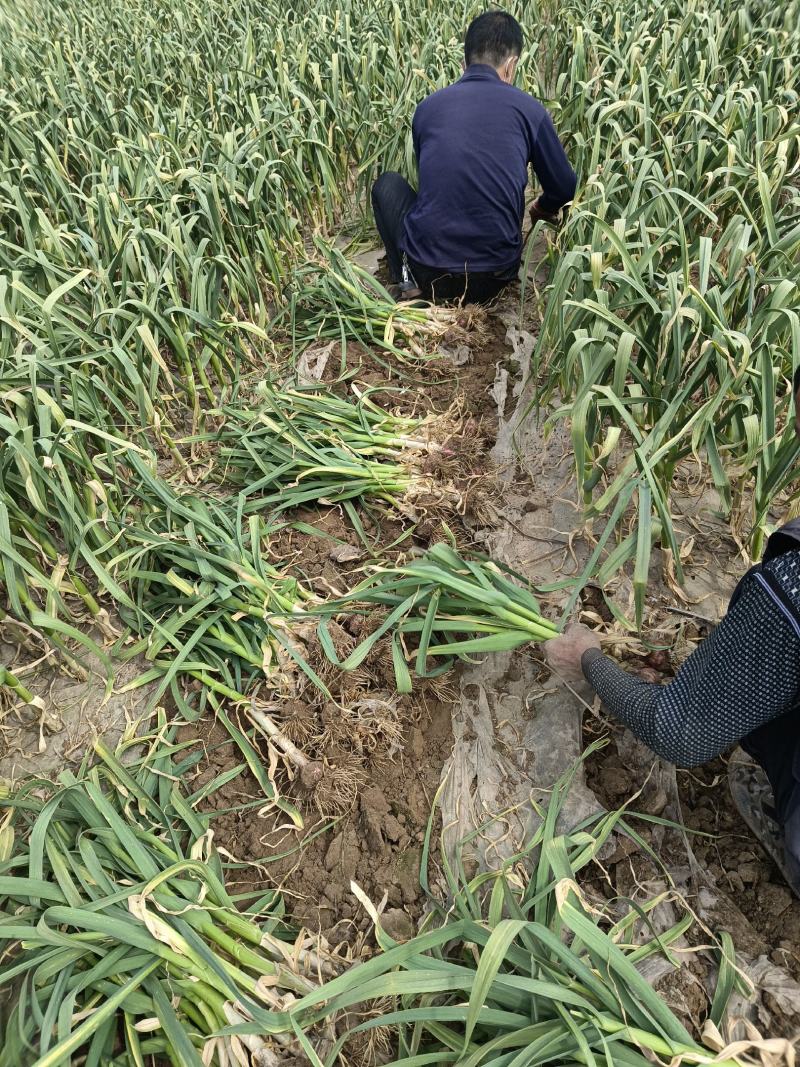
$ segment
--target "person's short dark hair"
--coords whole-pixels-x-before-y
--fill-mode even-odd
[[[793,381],[793,394],[796,398],[798,392],[800,389],[800,365],[794,370]]]
[[[523,46],[523,36],[521,26],[513,16],[503,11],[488,11],[474,19],[467,29],[464,48],[466,66],[475,63],[484,63],[497,68],[511,56],[520,57]]]

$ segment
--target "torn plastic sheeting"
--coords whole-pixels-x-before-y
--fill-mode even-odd
[[[473,844],[473,857],[480,870],[495,869],[527,844],[540,821],[530,799],[545,803],[553,784],[576,763],[582,749],[580,730],[580,704],[564,689],[542,690],[530,652],[496,654],[463,670],[460,680],[461,698],[453,718],[454,750],[443,771],[445,782],[442,796],[443,846],[449,862],[454,863],[461,842],[476,828],[484,827]],[[559,828],[565,830],[602,809],[585,785],[580,767],[559,819]]]
[[[562,687],[542,688],[531,647],[518,652],[491,655],[463,670],[460,679],[461,698],[453,717],[454,751],[443,771],[442,816],[444,828],[442,846],[452,865],[462,841],[478,827],[485,827],[473,843],[474,863],[487,870],[523,849],[540,821],[530,799],[544,800],[554,784],[578,762],[582,749],[582,709],[580,701]],[[519,369],[513,388],[507,377],[498,377],[493,395],[499,410],[499,432],[491,460],[504,467],[505,479],[512,480],[516,464],[529,470],[542,455],[542,441],[531,406],[532,386],[527,378],[535,337],[517,328],[513,319],[507,321],[507,340]],[[511,522],[499,529],[475,531],[491,556],[516,568],[529,556],[530,542]],[[560,828],[565,830],[602,809],[586,786],[580,766],[561,815]],[[503,416],[511,394],[517,401],[508,420]]]

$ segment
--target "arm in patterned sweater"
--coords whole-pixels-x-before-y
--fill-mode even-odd
[[[681,766],[694,766],[711,759],[751,731],[797,705],[800,688],[800,638],[788,617],[779,609],[757,574],[746,576],[736,602],[714,632],[688,658],[673,681],[667,685],[647,684],[626,673],[597,649],[586,650],[582,659],[583,672],[608,710],[661,757]],[[780,557],[766,566],[784,587],[791,579],[787,557]]]

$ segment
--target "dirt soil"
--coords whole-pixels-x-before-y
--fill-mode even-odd
[[[262,738],[257,742],[278,787],[301,810],[306,826],[299,832],[284,813],[265,803],[262,789],[246,769],[203,801],[217,844],[228,863],[233,892],[260,894],[269,886],[282,889],[291,921],[323,935],[328,943],[357,959],[374,951],[373,925],[351,888],[353,881],[384,913],[385,928],[400,941],[412,936],[427,903],[418,878],[431,805],[453,745],[452,716],[457,703],[458,680],[416,684],[413,696],[396,696],[390,655],[379,645],[360,670],[347,676],[321,661],[315,664],[332,690],[332,701],[307,686],[267,711],[305,755],[323,765],[323,786],[310,794],[297,770]],[[397,557],[439,539],[443,517],[464,549],[476,544],[476,530],[489,524],[498,495],[488,458],[498,436],[498,383],[511,383],[520,376],[506,339],[508,315],[519,297],[513,290],[505,301],[506,322],[493,312],[482,321],[483,339],[465,352],[462,341],[422,373],[403,366],[389,380],[383,363],[361,346],[333,347],[321,378],[343,394],[355,383],[375,388],[375,402],[409,413],[441,415],[453,428],[439,437],[447,447],[422,473],[459,488],[459,509],[421,505],[412,515],[365,510],[363,527],[373,543]],[[738,816],[729,797],[723,759],[691,772],[677,772],[682,815],[688,827],[714,836],[691,838],[697,861],[742,910],[746,924],[732,931],[737,947],[755,956],[764,954],[800,978],[800,906]],[[709,551],[697,555],[687,582],[688,602],[664,584],[653,596],[653,642],[670,648],[647,661],[629,660],[628,667],[645,667],[665,681],[702,633],[683,617],[668,616],[665,604],[718,619],[740,563],[735,545],[720,524],[702,517],[687,496],[686,523],[704,534]],[[374,557],[339,509],[311,508],[292,516],[275,536],[274,553],[321,595],[341,593]],[[576,572],[582,547],[564,532],[570,525],[543,527],[539,512],[557,496],[566,516],[574,506],[551,485],[537,484],[523,472],[499,493],[522,516],[534,575],[546,581]],[[626,758],[623,730],[597,713],[585,714],[584,741],[607,735],[611,742],[587,763],[587,784],[604,806],[615,810],[642,789],[633,809],[661,817],[667,801]],[[617,838],[610,854],[587,875],[586,890],[606,898],[631,895],[663,874],[625,838]],[[221,724],[205,721],[180,728],[180,739],[196,741],[205,752],[186,791],[196,791],[242,760]],[[688,1022],[698,1025],[707,1005],[704,970],[689,968],[664,994]],[[612,621],[600,591],[589,591],[582,602],[588,622]],[[350,648],[370,622],[356,616],[332,635],[338,646]],[[635,828],[656,846],[664,842],[662,829],[638,820]],[[57,750],[67,762],[80,760],[84,751],[63,745]],[[438,837],[431,839],[431,882],[436,877]],[[718,582],[719,553],[726,546],[726,582]],[[18,738],[6,733],[9,750],[20,750]],[[25,724],[36,740],[39,724]]]
[[[450,704],[420,699],[408,704],[408,717],[392,755],[380,750],[363,762],[364,781],[350,810],[327,818],[299,793],[298,800],[307,824],[302,832],[292,828],[283,813],[251,807],[238,811],[224,810],[264,799],[261,789],[250,774],[243,774],[210,796],[206,802],[216,845],[229,853],[233,861],[252,865],[231,873],[232,893],[281,888],[294,923],[323,934],[330,944],[359,957],[367,944],[372,946],[371,921],[350,889],[353,880],[377,906],[386,895],[386,927],[402,940],[411,936],[425,904],[419,881],[421,858],[428,820],[443,765],[452,744]],[[182,728],[182,740],[205,734],[207,754],[190,788],[198,788],[240,761],[240,755],[219,725]]]
[[[692,849],[700,865],[725,894],[730,896],[747,921],[730,930],[738,948],[755,956],[765,951],[774,964],[785,967],[800,980],[800,901],[790,892],[779,870],[745,824],[731,800],[727,778],[727,756],[723,756],[697,768],[676,770],[683,825],[689,830]],[[632,802],[632,810],[653,816],[665,816],[666,798],[661,791],[646,784],[651,766],[632,767],[627,751],[618,748],[624,732],[621,726],[602,717],[586,725],[585,733],[588,739],[606,735],[611,743],[588,759],[588,784],[607,808],[613,811],[629,801],[641,789],[643,795]],[[618,892],[625,892],[655,876],[655,866],[628,841],[620,846],[609,862],[610,880]],[[646,823],[634,821],[637,830],[649,841],[654,842],[653,830]]]
[[[264,793],[247,770],[204,800],[217,845],[229,856],[233,893],[263,892],[265,887],[280,887],[293,923],[322,934],[329,944],[356,958],[370,953],[375,946],[371,921],[350,888],[353,881],[377,905],[383,904],[384,927],[400,941],[413,935],[426,903],[419,876],[424,843],[434,797],[453,744],[451,721],[457,690],[454,679],[416,684],[413,696],[397,697],[389,651],[379,646],[354,676],[344,675],[323,660],[313,663],[331,689],[333,701],[326,701],[310,686],[269,713],[304,754],[323,763],[331,786],[309,795],[284,761],[278,760],[276,782],[302,813],[306,827],[298,832],[283,813],[259,803]],[[486,459],[496,435],[496,411],[491,395],[498,363],[507,359],[504,324],[488,316],[486,342],[457,367],[447,356],[435,361],[425,383],[413,381],[405,370],[390,380],[382,363],[360,345],[348,345],[344,362],[338,345],[329,355],[322,380],[344,394],[353,386],[385,387],[371,395],[378,404],[408,414],[441,414],[445,421],[435,435],[446,451],[426,461],[421,473],[439,484],[457,482],[468,513],[472,481],[491,496]],[[373,556],[339,508],[309,508],[291,515],[274,539],[274,553],[319,594],[341,593],[361,577]],[[367,509],[362,517],[365,531],[384,556],[399,558],[441,539],[443,517],[463,548],[473,544],[469,526],[445,507],[425,508],[424,503],[410,515]],[[242,760],[222,726],[208,721],[180,728],[180,740],[196,740],[206,751],[187,790],[197,790]],[[334,628],[334,641],[345,650],[369,627],[369,619],[343,619],[346,629]],[[431,839],[431,878],[436,876],[438,833]],[[258,741],[266,764],[270,758],[266,740]]]
[[[256,804],[264,795],[254,778],[245,771],[203,802],[211,817],[215,843],[239,866],[231,871],[233,892],[263,892],[265,887],[280,887],[293,922],[323,935],[329,944],[357,957],[373,950],[372,922],[350,888],[353,881],[377,905],[384,904],[383,925],[400,941],[412,936],[426,904],[419,877],[424,841],[435,794],[453,743],[451,723],[457,688],[453,681],[416,683],[413,696],[396,696],[390,657],[380,646],[352,678],[321,662],[315,664],[332,690],[333,702],[326,702],[310,687],[270,712],[281,728],[311,758],[322,761],[340,796],[324,795],[320,812],[317,794],[307,796],[296,776],[292,782],[281,762],[275,780],[303,813],[305,828],[298,832],[283,814]],[[425,384],[411,380],[405,371],[387,383],[387,370],[368,350],[349,344],[342,371],[341,349],[332,350],[322,378],[343,394],[354,384],[385,387],[371,395],[378,404],[410,414],[446,414],[455,408],[452,433],[436,433],[446,452],[428,461],[423,472],[437,482],[456,481],[460,487],[487,480],[486,456],[496,437],[496,409],[490,397],[498,363],[507,359],[504,324],[488,317],[488,340],[457,367],[446,356],[434,362]],[[373,555],[338,508],[309,508],[291,518],[274,539],[275,553],[321,595],[341,592],[359,578]],[[368,510],[363,518],[366,534],[391,558],[423,549],[440,537],[444,516],[463,548],[472,544],[472,536],[459,515],[424,507],[411,516]],[[242,759],[222,727],[210,721],[180,728],[181,740],[196,739],[207,751],[187,789],[197,790]],[[333,638],[347,648],[370,622],[354,617]],[[435,878],[438,835],[433,833],[431,872]],[[269,763],[266,741],[260,741],[261,750]]]
[[[397,722],[403,737],[387,758],[385,746],[364,766],[355,807],[334,826],[309,842],[291,879],[286,876],[298,859],[293,856],[270,866],[271,883],[283,883],[296,918],[335,941],[352,922],[365,930],[369,925],[347,888],[351,877],[376,901],[388,890],[388,908],[403,908],[415,919],[421,906],[417,876],[420,840],[451,740],[448,717],[452,702],[427,696],[402,708]],[[800,974],[800,901],[794,900],[738,815],[730,799],[722,760],[695,771],[677,773],[684,816],[689,828],[719,835],[715,838],[692,838],[697,859],[736,901],[749,922],[743,949],[768,949],[773,960]],[[501,373],[515,374],[503,321],[491,312],[482,325],[486,338],[455,367],[446,360],[432,365],[424,383],[409,381],[405,371],[373,396],[379,404],[409,413],[447,412],[455,401],[466,419],[448,443],[457,458],[452,474],[462,483],[473,474],[487,475],[486,457],[498,435],[494,389]],[[667,620],[664,629],[652,632],[653,642],[674,641],[675,653],[657,652],[646,662],[660,669],[662,681],[702,636],[702,628],[683,618],[658,614],[665,603],[718,619],[742,562],[725,528],[686,497],[687,535],[701,532],[708,549],[688,560],[687,601],[662,584],[651,598],[656,619]],[[336,511],[311,509],[297,519],[315,525],[323,536],[314,538],[287,527],[276,550],[321,591],[340,588],[370,557],[347,522]],[[624,803],[641,785],[626,770],[613,742],[589,762],[589,786],[609,809]],[[335,350],[323,376],[336,388],[349,388],[349,382],[374,387],[387,385],[387,369],[365,348],[349,345],[342,372],[341,350]],[[426,546],[440,534],[438,515],[411,524],[403,517],[383,515],[370,531],[382,545],[397,541],[396,556]],[[248,828],[248,817],[225,815],[216,822],[217,839],[241,859],[264,855],[266,824]],[[531,545],[532,558],[552,561],[553,571],[561,573],[573,563],[557,530],[540,530]],[[610,623],[611,615],[598,590],[588,590],[582,603],[590,618]],[[513,493],[528,498],[535,512],[546,487],[528,481],[523,472],[513,484]],[[612,880],[621,892],[635,876],[623,844]],[[588,739],[604,730],[613,740],[621,728],[600,718],[587,722]],[[469,545],[474,525],[469,515],[457,533]],[[713,570],[723,552],[726,575],[721,584]],[[384,661],[386,676],[378,679],[391,689],[390,668]],[[328,744],[327,757],[342,759]],[[516,293],[505,304],[505,310],[514,305]],[[645,661],[632,657],[633,669]],[[410,883],[404,872],[415,869]],[[309,837],[319,828],[312,822]]]
[[[286,880],[289,859],[276,866],[272,878],[284,879],[290,894],[303,886],[291,907],[300,921],[318,928],[335,944],[345,929],[353,952],[368,938],[369,925],[347,886],[352,876],[375,902],[388,890],[387,908],[399,934],[409,932],[422,907],[416,874],[419,839],[429,808],[423,803],[417,818],[412,804],[398,817],[405,778],[393,778],[402,762],[389,774],[390,789],[370,773],[356,806],[339,824],[312,842],[296,872]],[[687,827],[713,836],[690,836],[696,860],[733,904],[713,930],[730,929],[737,947],[752,957],[766,959],[800,979],[800,907],[735,810],[729,794],[723,759],[693,771],[677,772],[681,819]],[[651,680],[666,681],[704,633],[704,626],[689,617],[693,614],[715,621],[722,615],[736,577],[745,568],[740,550],[714,512],[714,501],[704,497],[701,508],[688,477],[686,494],[676,493],[677,522],[687,543],[693,535],[703,545],[686,558],[687,578],[683,597],[664,577],[656,582],[650,599],[653,650],[639,646],[627,665],[635,670],[645,664]],[[374,393],[377,402],[406,411],[446,411],[458,394],[466,422],[452,443],[460,461],[453,476],[463,480],[487,473],[486,457],[497,439],[497,384],[503,374],[517,375],[506,338],[506,324],[492,314],[486,322],[488,337],[451,376],[433,371],[424,385],[403,381],[399,390]],[[615,743],[623,732],[614,722],[586,714],[585,740],[607,735],[611,743],[589,761],[587,784],[604,806],[614,810],[643,789],[633,808],[656,817],[665,815],[665,797],[647,781],[647,767],[634,774]],[[529,523],[531,561],[545,580],[576,570],[581,546],[563,533],[570,529],[569,502],[564,500],[564,525],[543,529],[534,521],[554,489],[529,478],[523,470],[504,494],[529,503],[521,509]],[[634,898],[645,884],[656,885],[663,872],[619,835],[603,872],[591,871],[586,887],[609,899],[621,894]],[[412,772],[432,796],[451,741],[446,711],[453,704],[439,703],[427,726],[404,726],[404,753],[413,752],[421,729],[426,744]],[[709,968],[699,960],[657,986],[687,1024],[699,1029],[707,1011]],[[366,351],[349,348],[346,361],[352,380],[375,387],[386,382],[386,372]],[[640,820],[635,827],[669,861],[681,862],[680,850],[659,830]],[[588,590],[583,603],[587,621],[611,623],[613,617],[598,590]],[[775,1006],[771,1035],[794,1036],[798,1022]],[[432,526],[423,522],[415,528],[409,542],[424,548]],[[467,512],[462,535],[467,545],[476,528],[475,515]],[[415,873],[411,883],[401,881],[409,849]],[[625,582],[614,591],[618,605],[625,609]],[[655,567],[663,576],[669,570],[655,552]],[[381,533],[399,536],[399,526]],[[689,614],[669,615],[669,607]],[[623,643],[617,654],[629,655]]]

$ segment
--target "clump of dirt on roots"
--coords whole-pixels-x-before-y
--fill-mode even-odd
[[[396,711],[384,743],[364,737],[357,743],[352,742],[354,716],[337,718],[336,708],[330,704],[313,724],[321,747],[303,749],[321,761],[325,773],[331,767],[358,768],[358,782],[344,803],[322,805],[303,787],[294,767],[290,778],[277,745],[256,734],[255,743],[279,790],[297,804],[305,824],[297,829],[285,814],[269,801],[247,768],[206,797],[201,806],[229,868],[225,874],[233,893],[261,894],[270,887],[282,890],[290,921],[324,938],[326,944],[355,959],[375,950],[372,923],[350,887],[354,881],[377,906],[383,901],[385,924],[400,940],[412,936],[422,911],[424,897],[419,879],[425,833],[443,766],[452,749],[451,705],[418,693],[397,699]],[[244,761],[221,723],[210,721],[188,724],[180,729],[180,739],[202,747],[202,758],[186,788],[194,792]],[[431,847],[432,878],[436,877],[438,837],[434,832]],[[295,705],[287,709],[286,723],[306,718]]]

